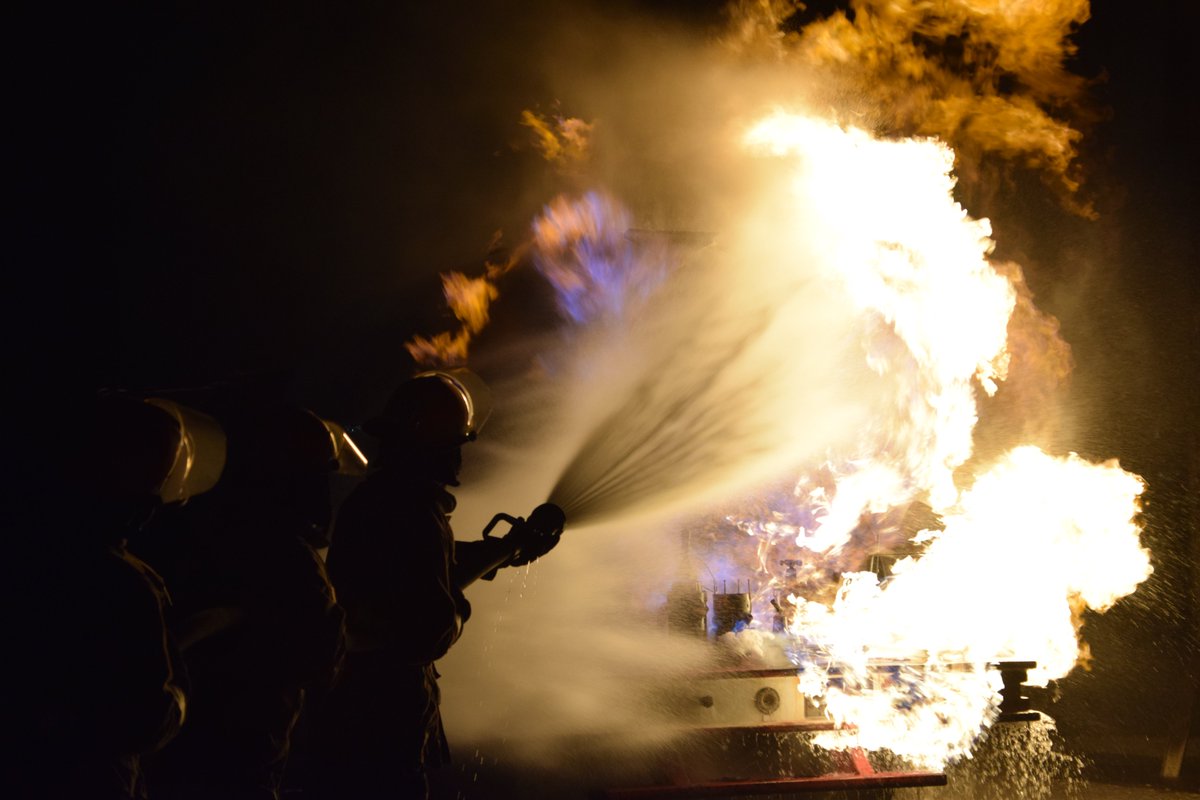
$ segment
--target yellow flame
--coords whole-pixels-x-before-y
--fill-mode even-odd
[[[831,510],[824,524],[838,526],[833,536],[845,536],[863,512],[910,501],[914,487],[930,491],[935,509],[947,504],[956,496],[952,472],[970,457],[976,418],[975,385],[991,395],[1007,370],[1006,330],[1017,299],[1012,284],[986,260],[993,245],[987,220],[972,220],[953,199],[952,150],[932,140],[878,141],[863,131],[779,110],[753,126],[744,139],[750,148],[794,163],[798,215],[821,231],[828,263],[836,266],[830,278],[843,284],[866,323],[868,362],[875,371],[892,376],[897,390],[889,413],[872,437],[878,444],[872,451],[859,454],[876,460],[874,467],[850,480],[856,503]]]
[[[595,124],[571,117],[556,116],[552,119],[525,109],[521,114],[520,123],[532,131],[535,145],[545,159],[553,164],[559,171],[570,174],[578,173],[587,163],[590,155],[590,141]]]
[[[1014,363],[1021,369],[1015,409],[1046,401],[1070,369],[1070,354],[1052,318],[1038,311],[1016,265],[991,263],[990,224],[971,218],[953,199],[953,151],[933,139],[881,141],[861,130],[778,110],[751,126],[742,142],[750,151],[779,162],[791,183],[784,211],[806,230],[820,232],[817,253],[831,280],[843,286],[860,317],[866,361],[885,381],[876,416],[852,449],[796,483],[796,503],[814,512],[817,523],[804,527],[768,519],[738,525],[758,537],[753,546],[771,592],[791,586],[791,633],[808,644],[813,659],[803,674],[801,692],[822,697],[827,715],[849,726],[861,747],[886,748],[933,768],[969,751],[980,731],[994,720],[998,677],[985,666],[999,659],[1037,660],[1033,683],[1061,677],[1089,656],[1078,630],[1083,609],[1102,611],[1135,589],[1152,571],[1137,519],[1143,482],[1114,463],[1092,464],[1074,455],[1058,458],[1030,445],[1004,450],[986,470],[971,466],[978,399],[999,393]],[[832,599],[806,580],[824,564],[846,569],[836,554],[871,515],[883,515],[919,499],[927,501],[944,526],[919,530],[885,581],[853,564],[842,574]],[[783,578],[768,568],[778,549],[798,546],[828,556],[814,572]],[[821,743],[843,747],[845,742],[830,734]]]
[[[921,663],[919,682],[925,694],[917,705],[897,703],[912,687],[875,685],[872,691],[823,690],[819,673],[809,676],[808,691],[827,695],[827,709],[836,720],[854,724],[864,746],[888,748],[926,764],[939,766],[945,758],[968,751],[971,740],[989,720],[986,664],[998,659],[1036,659],[1039,665],[1030,681],[1042,683],[1068,674],[1081,656],[1075,620],[1083,607],[1102,611],[1133,590],[1152,573],[1149,554],[1139,543],[1138,500],[1145,485],[1113,461],[1096,465],[1073,455],[1056,459],[1033,447],[1015,448],[960,496],[956,509],[945,516],[946,530],[932,534],[924,555],[897,563],[891,578],[882,587],[873,573],[848,573],[831,608],[792,596],[798,610],[791,626],[794,634],[820,643],[843,674],[838,683],[870,684],[872,661],[904,659]]]
[[[439,366],[457,366],[466,362],[471,341],[490,322],[490,304],[500,296],[495,281],[515,267],[524,252],[524,248],[517,248],[504,262],[486,262],[484,275],[472,278],[457,270],[442,274],[443,293],[448,306],[461,325],[457,330],[439,333],[430,337],[417,335],[405,345],[411,356],[420,364]]]

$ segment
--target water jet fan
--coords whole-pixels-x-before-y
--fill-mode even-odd
[[[771,481],[867,424],[879,377],[864,365],[854,307],[841,285],[823,275],[818,257],[799,245],[778,252],[766,243],[733,233],[719,244],[681,245],[676,234],[657,237],[643,230],[632,242],[621,223],[583,203],[555,212],[558,236],[534,254],[539,267],[570,301],[583,285],[596,309],[580,311],[564,300],[564,311],[579,324],[553,368],[564,376],[567,433],[557,439],[574,445],[548,496],[578,527],[645,513],[658,515],[706,505]]]

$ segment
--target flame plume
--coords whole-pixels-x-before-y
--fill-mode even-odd
[[[847,574],[832,608],[793,596],[797,611],[791,630],[841,670],[836,684],[812,661],[806,679],[810,691],[824,695],[833,718],[854,724],[859,742],[872,749],[886,747],[917,762],[940,768],[950,758],[968,753],[978,731],[994,717],[986,662],[1036,653],[1039,668],[1030,681],[1041,683],[1067,675],[1081,656],[1076,617],[1085,608],[1102,611],[1136,588],[1151,572],[1148,552],[1138,542],[1139,527],[1132,521],[1144,483],[1112,462],[1093,465],[1073,455],[1056,459],[1031,446],[1014,449],[963,493],[941,532],[930,532],[924,554],[898,562],[883,586],[871,572]],[[869,660],[898,657],[921,662],[921,669],[911,669],[906,680],[861,690],[870,677]],[[970,671],[952,666],[975,665]]]
[[[985,259],[991,249],[987,221],[972,221],[956,206],[940,215],[913,190],[905,204],[875,186],[864,192],[863,173],[915,187],[921,174],[942,176],[949,197],[951,154],[935,142],[883,143],[799,116],[776,113],[756,125],[745,138],[749,146],[795,161],[796,185],[821,200],[819,207],[798,203],[797,215],[820,214],[823,231],[854,230],[854,249],[838,248],[831,263],[870,325],[866,353],[873,368],[896,379],[893,411],[831,466],[834,486],[811,489],[802,478],[794,501],[810,524],[784,530],[739,520],[742,531],[757,535],[757,557],[773,558],[773,543],[788,535],[818,563],[844,546],[865,520],[921,498],[941,517],[941,529],[923,529],[907,545],[916,553],[897,562],[883,584],[874,572],[845,572],[829,606],[792,593],[791,634],[805,642],[806,691],[825,697],[830,716],[853,725],[862,746],[887,749],[934,768],[965,753],[994,716],[994,679],[986,675],[986,663],[1003,658],[1035,659],[1041,667],[1031,680],[1043,682],[1066,675],[1087,652],[1076,630],[1084,607],[1102,611],[1136,588],[1152,571],[1136,519],[1143,483],[1114,462],[1093,465],[1073,455],[1057,459],[1034,447],[1016,447],[973,478],[956,473],[970,458],[977,415],[975,389],[995,395],[1010,366],[1009,341],[1020,344],[1023,364],[1035,363],[1052,382],[1069,368],[1069,352],[1059,342],[1054,321],[1036,310],[1014,264],[996,268]],[[871,661],[897,660],[913,665],[882,683],[872,671]],[[1023,350],[1036,342],[1049,354],[1039,359]],[[788,583],[775,579],[767,591]]]
[[[1081,104],[1087,81],[1065,69],[1076,48],[1069,37],[1090,15],[1088,0],[935,0],[852,0],[850,12],[840,10],[799,30],[789,30],[789,22],[804,7],[801,2],[744,2],[731,7],[732,25],[725,44],[738,54],[787,64],[830,82],[842,93],[858,98],[854,104],[887,134],[933,136],[951,145],[958,154],[960,170],[974,169],[981,155],[990,154],[1037,169],[1047,175],[1080,214],[1094,216],[1090,205],[1075,196],[1080,186],[1078,149],[1089,114]]]
[[[888,400],[894,412],[883,414],[862,437],[876,446],[854,454],[855,460],[870,459],[871,469],[856,469],[841,482],[838,495],[820,525],[838,541],[848,534],[864,511],[909,501],[913,492],[929,492],[937,509],[954,497],[953,471],[971,456],[971,434],[977,418],[974,385],[992,395],[1007,369],[1006,334],[1016,297],[1011,285],[985,258],[992,248],[987,220],[971,220],[952,198],[952,151],[932,141],[880,142],[860,130],[842,128],[803,116],[778,112],[757,123],[746,136],[747,147],[785,162],[799,162],[795,179],[804,192],[793,213],[822,229],[833,279],[842,284],[868,327],[867,362],[874,371],[891,376],[895,394]]]
[[[441,332],[432,336],[417,335],[404,346],[418,364],[430,366],[460,366],[466,363],[471,342],[488,325],[490,304],[501,296],[496,281],[519,263],[529,245],[523,243],[503,262],[487,261],[483,275],[472,277],[456,270],[442,274],[443,294],[448,307],[460,324],[457,330]],[[594,124],[577,118],[558,115],[552,119],[525,109],[520,116],[520,124],[532,131],[535,145],[545,160],[553,165],[557,171],[565,175],[579,174],[586,168],[590,154],[590,142]],[[502,234],[498,231],[493,238],[492,250],[499,244]],[[535,231],[535,239],[546,233]]]
[[[445,367],[466,364],[470,343],[488,324],[490,317],[490,305],[501,295],[495,281],[514,268],[520,259],[523,249],[519,248],[503,262],[487,261],[483,276],[471,277],[455,270],[441,275],[444,296],[448,306],[460,324],[458,330],[438,333],[430,337],[416,336],[404,346],[418,364]],[[498,242],[500,236],[498,232],[492,243]]]

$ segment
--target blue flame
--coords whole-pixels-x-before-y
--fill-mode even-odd
[[[612,197],[599,191],[590,191],[575,201],[560,197],[544,207],[534,224],[534,264],[556,291],[559,308],[568,319],[579,326],[600,319],[621,319],[632,304],[644,300],[662,283],[666,273],[665,259],[635,245],[628,236],[631,217],[627,209]]]

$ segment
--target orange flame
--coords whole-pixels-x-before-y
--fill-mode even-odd
[[[495,281],[515,267],[525,249],[519,248],[503,262],[486,262],[484,275],[473,278],[457,271],[442,274],[443,293],[448,306],[460,324],[458,330],[439,333],[431,337],[416,336],[404,346],[418,364],[434,366],[460,366],[466,362],[471,340],[485,328],[490,318],[490,304],[500,296]]]
[[[797,65],[833,87],[840,98],[855,97],[861,110],[888,134],[936,136],[953,146],[959,157],[959,170],[977,169],[981,155],[989,154],[1045,172],[1076,211],[1094,217],[1090,205],[1074,196],[1080,185],[1077,148],[1090,116],[1080,102],[1088,81],[1067,71],[1065,62],[1076,50],[1069,37],[1090,15],[1088,0],[852,0],[850,12],[840,11],[793,32],[786,25],[803,7],[803,3],[778,0],[771,2],[744,2],[736,7],[726,44],[738,54]]]
[[[543,157],[564,174],[575,174],[581,172],[588,162],[590,155],[590,140],[595,124],[571,117],[556,116],[551,119],[525,109],[521,115],[520,123],[532,131],[535,144]]]

